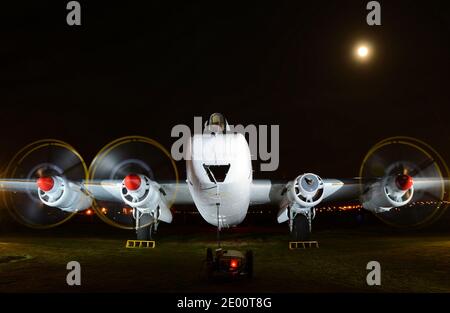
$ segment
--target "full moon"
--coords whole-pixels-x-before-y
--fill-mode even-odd
[[[370,44],[363,42],[361,42],[354,46],[354,56],[357,61],[365,63],[367,61],[371,58],[372,54],[372,49]]]
[[[368,56],[369,52],[368,48],[365,46],[361,46],[357,49],[357,53],[360,58],[366,58]]]

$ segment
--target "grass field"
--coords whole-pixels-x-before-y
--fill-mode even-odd
[[[213,232],[179,236],[173,235],[162,236],[155,249],[144,250],[124,249],[125,238],[101,238],[97,236],[72,237],[42,236],[37,232],[31,235],[3,235],[0,239],[0,292],[212,292],[450,292],[450,236],[433,234],[380,234],[376,231],[322,231],[314,234],[320,245],[319,249],[288,251],[287,237],[278,232],[262,231],[257,233],[243,231],[226,235],[222,246],[237,249],[253,249],[255,256],[255,277],[251,280],[209,282],[205,279],[203,264],[206,246],[215,247],[215,237]],[[72,260],[80,262],[82,269],[82,285],[77,287],[66,286],[66,263]],[[381,286],[371,287],[366,284],[366,264],[373,260],[380,262],[382,275]],[[22,260],[13,260],[18,256],[28,256]]]

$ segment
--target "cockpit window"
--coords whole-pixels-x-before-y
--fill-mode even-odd
[[[226,123],[225,119],[223,115],[219,113],[214,113],[210,116],[209,120],[208,125],[210,131],[215,132],[225,132],[226,128]]]
[[[228,172],[230,168],[230,164],[224,165],[209,165],[203,164],[203,166],[211,182],[215,183],[224,181]]]

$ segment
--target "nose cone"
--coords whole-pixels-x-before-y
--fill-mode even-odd
[[[398,175],[395,181],[396,185],[400,190],[405,191],[409,189],[413,186],[413,179],[411,176],[407,175]]]
[[[41,177],[39,178],[38,178],[36,183],[37,183],[38,188],[43,191],[46,192],[50,191],[54,186],[54,181],[52,177]]]
[[[129,190],[133,191],[137,190],[140,187],[141,183],[141,177],[135,174],[130,174],[126,176],[124,180],[125,187]]]

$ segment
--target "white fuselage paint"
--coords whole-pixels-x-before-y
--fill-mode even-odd
[[[244,136],[238,133],[224,134],[219,133],[217,134],[197,134],[192,137],[188,146],[187,171],[187,183],[194,202],[201,216],[209,223],[215,226],[228,227],[241,223],[244,219],[247,213],[250,201],[250,189],[252,181],[252,169],[250,149]],[[223,182],[219,182],[211,181],[211,177],[203,165],[230,165],[228,172]]]

